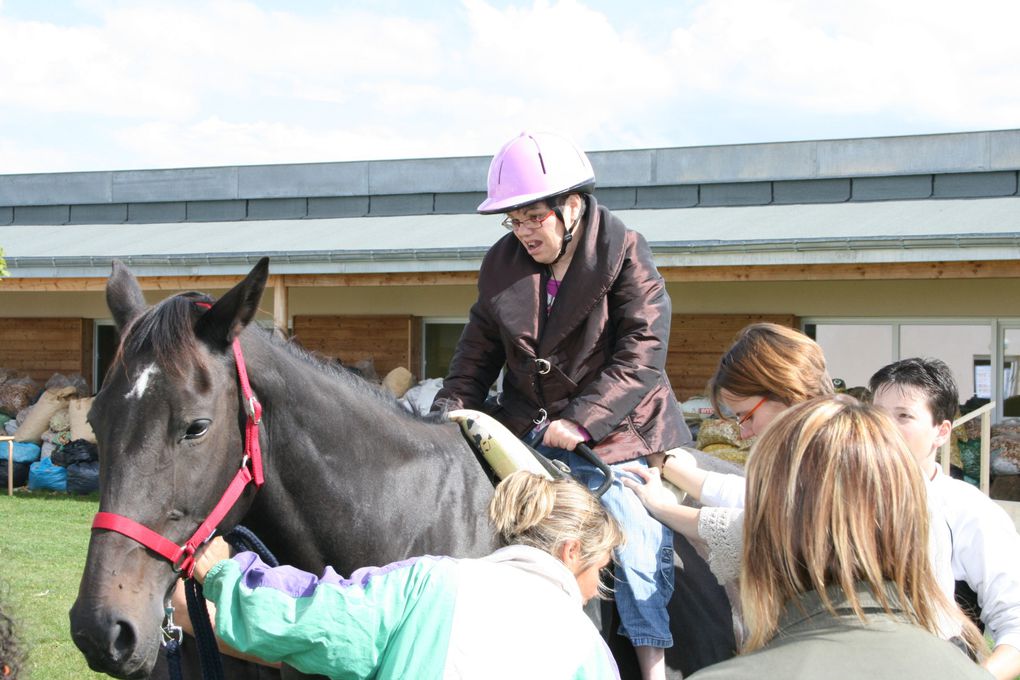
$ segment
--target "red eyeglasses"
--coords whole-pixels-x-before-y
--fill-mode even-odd
[[[752,408],[739,418],[738,423],[738,427],[744,425],[752,416],[756,410],[760,407],[767,401],[768,401],[768,397],[762,397]]]
[[[530,229],[536,229],[542,225],[547,219],[555,214],[555,210],[550,210],[541,217],[536,216],[530,217],[520,220],[507,216],[501,223],[506,229],[514,231],[522,227],[527,227]]]

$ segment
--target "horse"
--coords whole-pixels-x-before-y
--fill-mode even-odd
[[[241,522],[255,532],[280,561],[317,574],[330,564],[341,574],[426,553],[479,558],[497,547],[486,516],[493,485],[456,425],[436,417],[410,414],[377,387],[314,356],[275,333],[252,323],[268,277],[268,258],[262,258],[242,281],[216,301],[200,293],[181,293],[148,308],[136,279],[124,265],[115,261],[105,295],[122,341],[89,415],[100,449],[100,502],[77,598],[70,612],[71,635],[92,669],[120,678],[148,678],[159,650],[165,605],[195,546],[205,540],[211,527],[222,533]],[[676,589],[697,601],[690,611],[683,602],[671,609],[679,629],[694,630],[713,621],[730,626],[728,604],[720,605],[720,589],[710,576]],[[159,536],[144,544],[129,532],[98,520],[113,517]],[[252,439],[259,458],[261,483],[234,484],[249,468]],[[626,676],[629,645],[612,643]],[[233,506],[221,509],[224,489],[235,488]],[[690,672],[672,651],[666,662]],[[683,558],[689,567],[701,560],[692,552]],[[711,654],[726,657],[727,640]]]

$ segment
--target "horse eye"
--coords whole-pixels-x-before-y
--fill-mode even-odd
[[[191,423],[187,429],[185,436],[185,439],[196,439],[202,436],[206,433],[211,422],[209,419],[197,419]]]

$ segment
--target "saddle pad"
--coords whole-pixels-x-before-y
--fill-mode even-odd
[[[449,419],[459,424],[467,439],[481,454],[501,480],[517,470],[527,470],[547,478],[552,477],[535,457],[525,444],[512,434],[506,427],[490,416],[477,410],[459,409],[446,413]]]

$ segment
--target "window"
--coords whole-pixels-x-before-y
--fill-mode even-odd
[[[424,322],[422,355],[423,363],[421,374],[424,379],[445,377],[457,345],[467,321],[461,320],[442,319],[432,320],[426,319]]]
[[[865,385],[873,372],[892,361],[916,356],[938,358],[946,362],[957,380],[962,404],[973,397],[988,399],[998,392],[1002,395],[996,402],[995,421],[1002,420],[1005,406],[1009,413],[1020,415],[1020,319],[880,319],[872,318],[850,319],[805,318],[801,321],[804,332],[820,344],[825,353],[832,378],[843,378],[848,386]]]
[[[876,370],[892,361],[893,329],[887,324],[868,324],[818,323],[805,325],[805,332],[821,346],[825,355],[829,372],[833,379],[842,379],[847,387],[866,386],[871,376]]]
[[[101,388],[107,372],[116,354],[119,344],[119,335],[112,321],[96,321],[94,327],[93,378],[95,393]]]
[[[915,357],[938,358],[945,362],[950,368],[957,383],[961,402],[966,402],[976,391],[974,365],[979,358],[988,359],[991,352],[992,329],[990,324],[901,324],[899,332],[900,340],[899,358]]]

